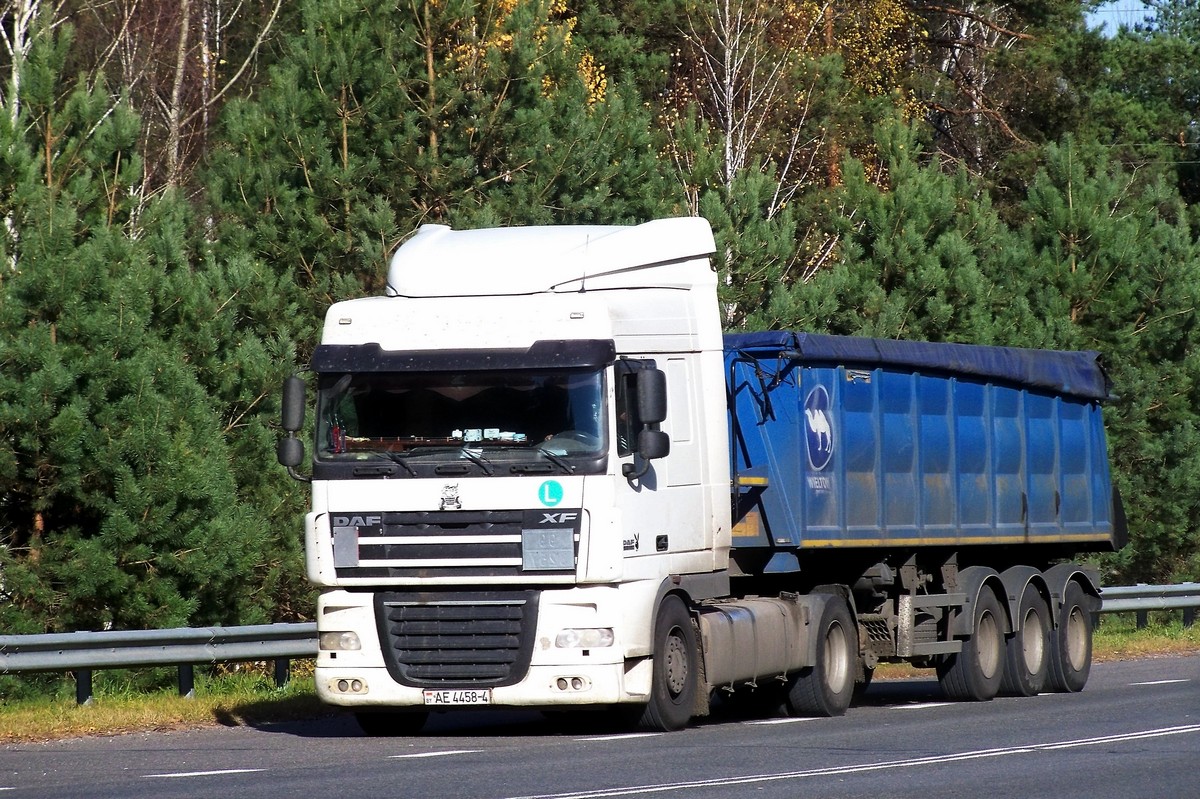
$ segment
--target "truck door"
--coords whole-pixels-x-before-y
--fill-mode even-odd
[[[636,453],[638,432],[644,427],[637,411],[636,391],[637,373],[641,369],[660,368],[667,374],[667,417],[660,427],[670,436],[670,454],[666,457],[653,460],[641,478],[629,479],[625,490],[619,490],[618,504],[622,520],[624,555],[630,557],[701,550],[707,547],[703,510],[706,498],[701,487],[701,458],[693,410],[695,399],[691,394],[696,382],[690,379],[690,364],[685,356],[655,361],[645,359],[619,360],[616,371],[615,402],[618,459],[623,464],[645,465]]]

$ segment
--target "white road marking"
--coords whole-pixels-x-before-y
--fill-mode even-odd
[[[783,717],[777,718],[755,720],[744,722],[749,725],[770,725],[785,724],[817,720],[813,717]]]
[[[446,756],[479,752],[480,750],[447,750],[445,751],[424,752],[420,753],[403,754],[388,756],[392,759],[403,759],[426,758]]]
[[[836,776],[985,759],[1087,746],[1108,745],[1113,743],[1183,734],[1200,733],[1200,723],[1082,739],[982,750],[847,766],[831,767],[789,772],[753,774],[741,776],[655,785],[639,785],[597,790],[513,797],[508,799],[611,799],[619,797],[687,791],[699,788],[717,788],[818,777]]]
[[[1167,679],[1163,680],[1132,683],[1131,686],[1148,686],[1183,683],[1190,682],[1190,679]]]
[[[890,709],[899,710],[915,710],[941,707],[956,704],[952,702],[926,702],[924,703],[919,703],[891,706]]]
[[[643,733],[626,733],[598,736],[584,736],[576,738],[577,741],[583,741],[587,742],[594,741],[608,741],[623,740],[650,737],[656,737],[663,733],[645,732]]]
[[[188,772],[166,773],[151,774],[143,775],[146,778],[184,778],[252,773],[265,771],[267,769],[255,768],[249,768],[245,769],[234,769]]]

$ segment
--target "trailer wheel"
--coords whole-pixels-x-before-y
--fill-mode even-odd
[[[377,712],[363,711],[354,713],[356,721],[360,728],[368,737],[404,737],[418,734],[425,724],[429,715],[427,711],[399,712]]]
[[[1005,664],[1001,692],[1008,695],[1031,696],[1038,694],[1045,688],[1048,679],[1051,642],[1051,627],[1049,606],[1035,586],[1031,584],[1026,586],[1020,602],[1018,614],[1020,629],[1007,638],[1005,649]]]
[[[848,605],[842,596],[831,596],[825,605],[819,624],[816,656],[814,665],[801,670],[791,677],[788,690],[787,705],[793,715],[829,717],[843,715],[849,706],[854,692],[855,678],[855,661],[858,652],[857,629],[853,622]]]
[[[990,587],[984,586],[980,591],[974,610],[973,632],[964,642],[960,652],[946,656],[939,661],[937,668],[938,677],[943,693],[952,700],[989,701],[999,692],[1004,670],[1005,628],[1003,612],[998,599]]]
[[[681,729],[690,721],[695,704],[698,687],[698,649],[695,628],[683,602],[677,596],[668,596],[661,604],[656,618],[651,697],[640,716],[638,726],[644,729],[658,731],[671,731]]]
[[[1092,655],[1092,622],[1090,613],[1085,603],[1085,594],[1078,582],[1072,581],[1066,587],[1057,630],[1052,637],[1049,661],[1049,688],[1056,692],[1077,692],[1083,689],[1089,677]]]

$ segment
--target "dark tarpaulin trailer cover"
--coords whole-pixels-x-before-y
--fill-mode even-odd
[[[1099,354],[1092,351],[1071,352],[949,343],[923,342],[815,334],[790,331],[768,331],[749,333],[725,334],[724,341],[726,353],[740,352],[753,357],[778,357],[803,363],[882,367],[895,366],[913,370],[964,375],[1009,383],[1097,401],[1111,398],[1111,383],[1099,361]]]

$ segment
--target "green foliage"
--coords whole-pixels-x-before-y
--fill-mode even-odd
[[[878,127],[876,145],[886,182],[870,177],[862,163],[851,159],[844,167],[844,185],[830,197],[819,229],[840,256],[834,266],[817,271],[809,280],[775,292],[760,321],[784,327],[891,338],[997,343],[1011,335],[1012,322],[1026,316],[1027,306],[1014,302],[1009,283],[1028,253],[997,216],[963,169],[948,175],[935,166],[921,163],[921,149],[912,130],[896,122]]]
[[[224,313],[260,302],[259,285],[240,303],[225,294],[238,269],[209,268],[189,254],[184,208],[171,196],[145,200],[139,194],[138,122],[122,103],[99,86],[78,84],[61,99],[48,89],[64,51],[60,39],[34,51],[18,124],[0,126],[0,151],[6,155],[0,196],[13,197],[6,219],[0,331],[0,564],[6,601],[0,604],[0,626],[11,632],[150,627],[268,620],[275,611],[258,574],[285,557],[296,571],[295,547],[266,551],[268,518],[250,507],[239,492],[233,460],[243,446],[229,446],[221,389],[229,399],[268,389],[247,378],[283,353],[259,330],[238,336],[248,325]]]
[[[69,26],[40,30],[21,76],[20,114],[6,85],[0,118],[0,623],[7,632],[293,619],[312,612],[299,552],[305,491],[273,465],[278,386],[314,345],[325,308],[335,300],[382,291],[387,256],[418,226],[630,222],[696,212],[714,224],[725,325],[740,328],[782,327],[890,337],[1100,350],[1120,396],[1107,410],[1116,480],[1125,498],[1134,544],[1105,562],[1115,580],[1200,577],[1200,400],[1196,325],[1200,176],[1195,110],[1200,92],[1194,3],[1155,1],[1150,22],[1108,38],[1083,29],[1080,5],[1059,0],[983,9],[950,60],[937,35],[965,21],[940,6],[913,6],[931,34],[887,35],[887,81],[864,89],[863,70],[879,67],[797,48],[794,33],[768,26],[755,72],[728,71],[729,94],[702,96],[705,81],[681,76],[689,37],[720,51],[711,31],[688,31],[680,0],[626,0],[578,5],[424,0],[406,4],[303,0],[284,9],[248,92],[228,99],[189,198],[148,193],[147,141],[127,99],[136,88],[108,85],[90,58],[109,49],[98,39],[76,45]],[[753,106],[748,93],[770,74],[781,78],[769,103]],[[929,114],[915,120],[914,84]],[[807,5],[772,10],[800,19]]]
[[[569,26],[538,4],[520,4],[506,17],[493,4],[447,3],[376,5],[364,11],[346,0],[303,5],[303,29],[285,39],[268,83],[255,99],[233,103],[226,116],[224,142],[214,154],[209,179],[215,203],[225,219],[250,232],[241,239],[303,288],[312,302],[306,311],[314,320],[330,301],[382,289],[385,259],[404,236],[425,221],[466,225],[633,221],[662,215],[669,188],[661,175],[646,110],[618,88],[610,87],[604,100],[592,103],[578,67],[583,52],[569,39]]]
[[[1037,255],[1038,280],[1029,284],[1025,295],[1035,313],[1057,332],[1051,343],[1059,347],[1096,349],[1104,354],[1119,397],[1106,414],[1111,439],[1110,454],[1136,538],[1135,545],[1113,560],[1123,576],[1172,575],[1195,550],[1195,531],[1200,523],[1200,433],[1197,429],[1196,408],[1200,406],[1200,357],[1197,347],[1197,302],[1200,296],[1200,247],[1189,229],[1176,189],[1161,179],[1145,187],[1100,156],[1082,157],[1070,141],[1046,150],[1046,166],[1035,179],[1024,206],[1029,216],[1024,230]]]

